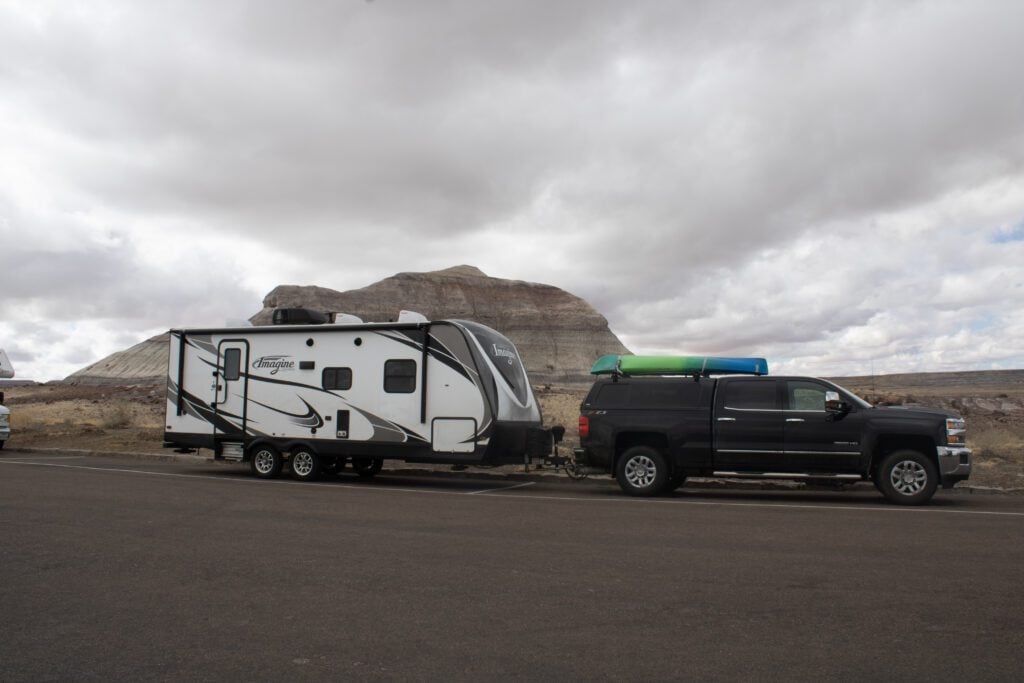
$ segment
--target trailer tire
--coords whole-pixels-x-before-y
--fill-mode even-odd
[[[279,452],[271,446],[267,445],[259,445],[252,448],[249,459],[252,473],[259,478],[264,478],[268,479],[277,477],[282,469],[283,460]]]
[[[652,496],[665,491],[669,478],[668,464],[663,454],[656,449],[649,446],[640,445],[629,448],[620,458],[616,468],[616,479],[625,493],[634,496]]]
[[[319,458],[313,450],[308,448],[299,448],[292,453],[291,460],[291,470],[293,478],[302,481],[311,481],[316,480],[320,472]]]
[[[371,478],[380,472],[383,466],[383,458],[359,457],[352,457],[352,463],[353,469],[360,477],[367,478]]]
[[[876,485],[884,496],[892,503],[907,505],[921,505],[927,503],[933,496],[937,490],[939,478],[935,463],[924,454],[914,450],[899,450],[890,454],[882,461],[876,476]]]

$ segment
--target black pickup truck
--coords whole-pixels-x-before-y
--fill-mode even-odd
[[[971,475],[971,451],[964,444],[964,420],[958,415],[924,408],[874,407],[845,389],[826,380],[804,377],[726,376],[616,377],[598,378],[582,405],[579,426],[581,447],[576,450],[576,463],[613,474],[624,491],[637,497],[674,491],[690,476],[788,479],[835,483],[870,480],[892,503],[923,504],[931,499],[939,485],[948,488]]]

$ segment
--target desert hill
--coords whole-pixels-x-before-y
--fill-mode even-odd
[[[477,268],[463,265],[439,271],[422,273],[401,273],[360,289],[342,292],[316,286],[281,285],[273,289],[264,299],[264,308],[249,319],[255,325],[270,325],[273,309],[280,307],[304,307],[322,311],[355,315],[367,322],[384,322],[396,319],[400,310],[415,310],[430,319],[470,319],[491,326],[509,337],[517,345],[534,384],[585,384],[588,380],[587,371],[597,357],[607,353],[629,353],[620,341],[610,330],[606,319],[584,300],[558,288],[549,285],[489,277]],[[166,374],[168,346],[166,335],[159,335],[94,363],[70,375],[65,381],[74,384],[142,384],[163,382]]]

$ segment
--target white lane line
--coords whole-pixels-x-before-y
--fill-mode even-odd
[[[925,507],[885,506],[824,505],[809,503],[760,503],[639,498],[623,496],[602,498],[511,493],[493,498],[586,503],[598,503],[693,506],[756,508],[762,509],[829,510],[860,512],[864,511],[871,512],[991,516],[1024,518],[1024,512],[937,509]],[[227,477],[208,475],[175,473],[37,462],[0,460],[0,464],[20,465],[101,472],[108,472],[190,479],[196,479],[254,485],[279,485],[328,488],[335,489],[340,488],[364,492],[388,492],[460,496],[473,495],[479,498],[480,494],[496,490],[467,492],[415,488],[316,482],[302,482],[285,479],[258,479],[254,477]],[[523,485],[516,485],[508,488],[518,488]]]
[[[88,456],[52,456],[40,455],[39,457],[35,457],[30,459],[26,459],[22,456],[15,460],[10,460],[7,462],[12,462],[16,464],[36,464],[36,461],[43,460],[62,460],[83,459]]]
[[[475,491],[467,493],[466,495],[482,495],[490,493],[501,492],[516,489],[534,485],[537,482],[528,482],[524,483],[496,488],[492,488]]]

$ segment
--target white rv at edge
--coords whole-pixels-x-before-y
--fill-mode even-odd
[[[0,449],[2,449],[9,438],[11,433],[10,428],[10,412],[8,408],[3,405],[3,392],[0,390]],[[0,348],[0,379],[6,379],[13,378],[15,375],[13,368],[5,352]]]
[[[288,460],[293,476],[301,480],[342,469],[349,460],[357,472],[368,477],[380,470],[383,459],[394,458],[410,462],[490,465],[545,462],[564,429],[543,430],[540,410],[516,347],[497,331],[475,322],[455,320],[427,321],[417,314],[412,322],[385,323],[301,324],[326,320],[322,314],[302,309],[278,309],[272,326],[171,330],[167,386],[165,446],[181,449],[208,448],[219,459],[248,462],[255,476],[276,477]]]

